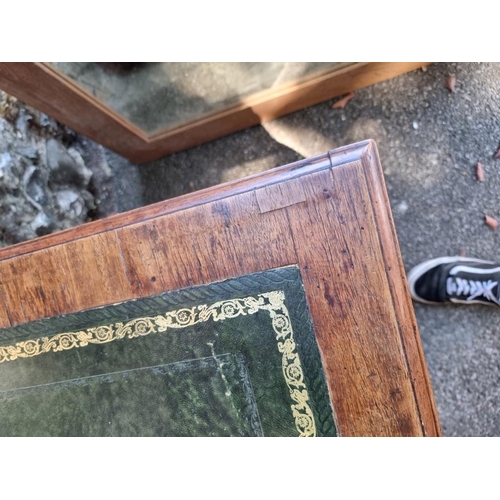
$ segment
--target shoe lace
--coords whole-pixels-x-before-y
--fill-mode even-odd
[[[493,290],[495,286],[498,286],[498,281],[489,280],[487,281],[483,281],[469,280],[457,277],[447,277],[446,287],[448,295],[467,296],[466,300],[470,301],[482,296],[500,306],[500,300],[494,295]]]

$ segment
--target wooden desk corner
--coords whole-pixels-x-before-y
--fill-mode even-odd
[[[365,141],[231,183],[200,191],[0,250],[0,374],[6,374],[0,391],[19,391],[19,405],[24,404],[23,386],[16,383],[8,370],[39,371],[47,384],[62,383],[60,393],[70,399],[72,389],[63,383],[66,377],[79,377],[73,362],[57,368],[67,356],[83,356],[82,381],[121,371],[144,369],[162,362],[161,383],[175,378],[169,367],[174,362],[197,368],[185,373],[220,373],[219,355],[235,366],[226,378],[247,370],[249,383],[261,377],[258,355],[244,353],[251,350],[233,339],[231,332],[216,333],[218,339],[227,334],[226,343],[219,353],[206,351],[211,341],[200,341],[186,359],[170,359],[177,345],[151,344],[139,331],[99,343],[96,326],[108,327],[100,312],[110,311],[117,326],[122,313],[127,321],[138,323],[132,309],[142,318],[156,296],[161,296],[170,304],[175,299],[194,314],[202,307],[225,307],[231,299],[241,306],[240,316],[250,317],[260,308],[271,312],[270,338],[275,335],[278,347],[273,355],[281,365],[283,398],[292,398],[277,411],[289,412],[291,434],[321,435],[320,399],[314,397],[316,380],[323,384],[337,435],[346,436],[439,436],[440,426],[399,249],[375,142]],[[254,397],[236,375],[234,394],[241,390],[241,409],[227,417],[234,435],[280,435],[288,431],[273,428],[272,406],[261,409],[258,394],[262,381],[255,382]],[[310,322],[314,333],[313,359],[317,352],[321,363],[307,365],[306,334]],[[287,309],[271,297],[273,276],[277,276],[276,290],[283,289],[291,301]],[[103,388],[96,382],[81,384],[83,397],[103,397]],[[117,361],[96,369],[91,356],[103,356]],[[76,430],[64,430],[64,421],[58,429],[62,435],[91,432],[84,423]],[[210,316],[221,319],[232,317],[227,307]],[[134,352],[141,352],[142,341],[148,354],[136,362]],[[297,276],[294,283],[280,284],[284,276]],[[87,344],[75,336],[75,331],[87,333]],[[123,391],[116,403],[120,408],[128,393]],[[304,329],[299,326],[298,310],[303,311]],[[216,287],[220,296],[210,302],[209,297]],[[252,340],[252,349],[258,353],[260,340]],[[253,308],[244,300],[251,296],[257,300]],[[295,337],[282,323],[290,320]],[[54,372],[46,373],[52,355]],[[239,414],[250,415],[240,426]],[[191,316],[192,324],[202,322],[199,316]],[[147,384],[138,374],[134,384]],[[155,331],[155,340],[169,335]],[[169,309],[154,312],[168,316]],[[61,335],[71,333],[66,342]]]

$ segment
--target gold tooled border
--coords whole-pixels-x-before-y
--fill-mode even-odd
[[[0,346],[0,363],[36,356],[48,352],[58,352],[86,346],[90,344],[102,344],[125,338],[136,338],[173,329],[185,328],[208,320],[221,321],[242,315],[253,314],[260,310],[265,310],[269,312],[276,337],[278,350],[282,355],[282,371],[293,403],[291,409],[299,435],[303,437],[316,436],[316,427],[314,417],[309,404],[309,395],[305,384],[303,371],[297,351],[288,310],[284,302],[285,296],[283,291],[274,291],[244,298],[220,301],[210,305],[202,305],[189,308],[184,308],[158,316],[137,318],[125,323],[120,322],[109,325],[96,327],[76,332],[58,334],[53,336],[19,342],[11,346]]]

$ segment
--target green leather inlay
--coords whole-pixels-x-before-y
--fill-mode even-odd
[[[247,436],[331,436],[336,434],[326,383],[298,268],[290,266],[207,285],[180,290],[146,298],[0,330],[0,435],[66,435]]]

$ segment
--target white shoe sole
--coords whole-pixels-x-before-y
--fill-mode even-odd
[[[449,256],[447,257],[442,257],[431,259],[420,264],[411,269],[407,277],[411,295],[414,300],[421,303],[434,305],[443,304],[443,303],[428,301],[418,296],[415,292],[415,283],[421,275],[433,268],[441,264],[447,264],[453,262],[472,262],[488,264],[495,264],[495,262],[475,258],[455,256]],[[460,301],[456,299],[452,302],[468,304],[477,303],[486,304],[482,301]],[[492,303],[487,305],[493,305]]]

